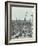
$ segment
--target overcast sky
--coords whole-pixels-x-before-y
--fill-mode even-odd
[[[27,20],[32,19],[31,14],[33,14],[33,8],[28,8],[24,7],[26,8],[22,7],[12,7],[12,13],[11,11],[12,15],[12,20],[16,20],[17,17],[17,20],[21,19],[19,20],[24,20],[25,15],[27,14],[26,20],[27,18]]]

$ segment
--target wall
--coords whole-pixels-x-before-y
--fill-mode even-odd
[[[7,0],[0,0],[0,46],[5,46],[5,41],[4,43],[5,39],[5,1]],[[38,46],[38,43],[32,43],[30,44],[22,44],[18,45],[20,44],[16,45],[12,45],[15,46]],[[38,3],[38,0],[13,0],[13,1],[17,1],[28,2],[34,2]],[[7,46],[7,45],[6,44],[6,46]],[[10,44],[10,46],[11,46],[11,45]],[[12,0],[11,0],[11,1],[12,1]]]

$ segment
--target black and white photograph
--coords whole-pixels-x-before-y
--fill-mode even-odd
[[[15,39],[16,38],[28,38],[26,37],[31,38],[32,38],[33,30],[32,32],[33,28],[33,10],[32,9],[34,8],[26,8],[16,7],[12,7],[12,11],[11,15],[12,13],[11,22],[11,33],[10,31],[11,35],[11,38]],[[14,16],[13,17],[13,15],[14,15]]]
[[[37,28],[36,30],[37,23],[36,19],[37,15],[37,4],[35,3],[31,3],[19,2],[6,2],[6,7],[5,5],[6,9],[6,15],[5,13],[6,17],[6,32],[4,33],[6,33],[5,37],[6,39],[6,43],[9,44],[13,44],[18,43],[16,44],[21,43],[30,43],[35,42],[33,43],[37,42],[37,35],[36,37],[37,33]],[[8,4],[8,5],[7,6],[7,4]]]

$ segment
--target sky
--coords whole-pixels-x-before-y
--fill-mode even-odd
[[[31,14],[32,16],[33,12],[33,8],[29,8],[25,7],[26,8],[22,7],[12,7],[11,10],[12,8],[12,13],[11,11],[12,16],[12,20],[16,20],[17,17],[17,20],[21,19],[19,20],[24,20],[25,15],[27,14],[26,19],[27,20],[31,19],[32,20]]]

